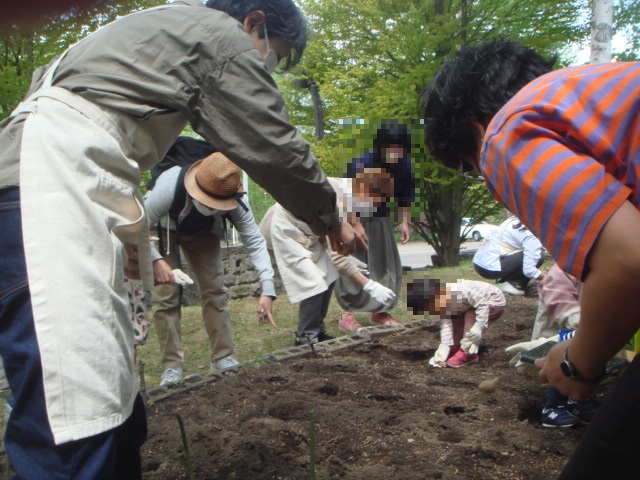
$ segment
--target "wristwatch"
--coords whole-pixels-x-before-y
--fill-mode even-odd
[[[580,376],[575,367],[570,361],[568,357],[568,346],[564,352],[563,356],[560,363],[560,366],[565,376],[573,380],[583,383],[594,383],[598,382],[603,379],[606,375],[606,367],[603,367],[603,370],[600,375],[593,379],[586,379]]]

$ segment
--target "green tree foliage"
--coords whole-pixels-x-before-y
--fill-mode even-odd
[[[297,0],[311,19],[314,35],[301,65],[291,74],[276,76],[289,107],[291,120],[306,136],[328,175],[341,175],[349,159],[370,147],[376,119],[416,119],[420,117],[420,94],[446,57],[452,56],[459,47],[498,37],[515,39],[544,53],[566,52],[569,45],[585,45],[589,37],[590,0]],[[51,15],[31,24],[0,27],[0,118],[7,116],[27,92],[33,70],[45,65],[71,45],[101,26],[125,14],[164,3],[160,0],[97,0],[93,7]],[[496,207],[483,185],[435,165],[425,152],[418,120],[413,120],[415,146],[412,151],[418,182],[418,199],[413,210],[414,225],[449,263],[455,263],[459,247],[459,221],[464,215],[480,219],[492,213]],[[640,48],[640,0],[619,0],[616,4],[613,30],[625,32],[629,41],[628,48],[616,56],[617,60],[637,59]],[[324,108],[326,138],[320,141],[316,139],[313,104],[308,90],[292,85],[293,78],[313,80],[319,86]],[[259,210],[265,210],[272,201],[257,187],[251,189],[251,202],[260,205]],[[567,64],[569,56],[562,54],[559,65]]]
[[[446,58],[453,55],[459,47],[494,38],[512,38],[550,55],[562,50],[566,45],[589,37],[588,19],[580,16],[576,8],[578,2],[494,0],[300,0],[312,23],[314,35],[297,74],[311,78],[319,85],[325,108],[326,128],[331,135],[313,147],[324,167],[331,172],[335,172],[336,162],[345,162],[370,147],[371,143],[363,140],[363,134],[372,138],[372,132],[364,128],[345,128],[346,124],[366,119],[364,125],[375,125],[374,119],[413,119],[415,145],[412,152],[418,182],[417,201],[412,211],[415,228],[435,249],[446,265],[457,264],[460,244],[460,219],[466,215],[480,220],[500,210],[485,187],[474,180],[436,165],[425,150],[419,125],[421,93]],[[299,119],[310,126],[308,103]],[[292,103],[291,112],[296,111],[296,98],[287,96]]]
[[[622,52],[614,52],[613,58],[618,61],[640,61],[640,0],[621,0],[615,4],[614,15],[614,33],[618,32],[623,34],[627,40],[626,47]]]
[[[0,118],[7,117],[21,100],[28,89],[32,73],[39,67],[44,66],[70,46],[101,26],[106,24],[125,14],[162,3],[162,0],[127,0],[117,3],[101,0],[95,3],[91,8],[75,9],[55,15],[34,19],[32,23],[0,27]]]

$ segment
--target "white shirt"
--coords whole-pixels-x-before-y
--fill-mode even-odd
[[[539,261],[542,257],[542,251],[543,247],[540,241],[525,227],[517,228],[512,228],[521,221],[515,217],[511,217],[505,221],[494,231],[483,245],[478,250],[474,256],[473,263],[480,267],[490,271],[501,271],[500,257],[520,252],[524,252],[523,265],[523,272],[526,277],[533,279],[538,278],[542,273],[536,266]]]
[[[453,345],[453,325],[451,317],[461,315],[471,308],[475,309],[476,320],[486,328],[488,327],[489,317],[489,310],[491,306],[505,307],[506,300],[502,291],[495,286],[486,282],[466,280],[460,280],[459,282],[453,283],[448,283],[447,287],[451,293],[451,300],[448,302],[446,310],[446,317],[442,319],[440,332],[441,336],[441,343],[448,345]]]

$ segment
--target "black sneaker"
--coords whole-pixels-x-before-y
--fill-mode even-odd
[[[320,332],[320,334],[318,336],[318,341],[321,342],[327,341],[330,340],[335,339],[335,337],[330,335],[325,332]]]
[[[541,420],[542,426],[547,428],[568,427],[573,427],[581,424],[581,420],[572,414],[563,406],[562,407],[550,408],[544,408],[541,415]]]
[[[297,335],[293,346],[302,346],[311,344],[316,344],[316,343],[334,339],[334,337],[330,335],[325,332],[321,332],[310,341],[308,337],[298,337]]]
[[[296,335],[294,343],[294,346],[301,346],[308,345],[311,343],[317,343],[317,339],[314,338],[314,342],[310,342],[308,337],[299,337]]]

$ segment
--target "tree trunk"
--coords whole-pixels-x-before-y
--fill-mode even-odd
[[[314,118],[315,122],[316,136],[318,140],[322,140],[324,137],[324,131],[323,110],[320,96],[318,87],[316,83],[312,79],[308,88],[312,98],[314,109]]]
[[[591,28],[591,50],[590,63],[605,63],[611,61],[612,39],[613,7],[613,0],[593,0]]]
[[[440,266],[455,266],[459,264],[460,241],[460,231],[462,204],[464,193],[464,188],[450,188],[438,193],[438,200],[436,204],[438,209],[436,215],[438,218],[438,234],[433,246],[439,259]]]

